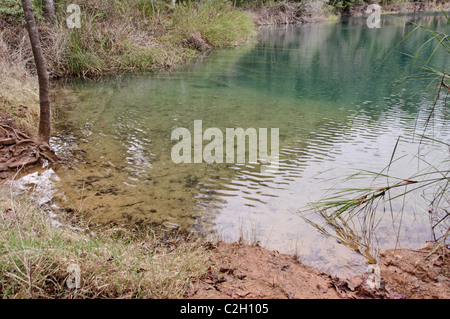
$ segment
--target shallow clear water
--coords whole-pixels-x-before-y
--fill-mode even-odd
[[[268,248],[299,255],[307,264],[339,274],[358,269],[376,257],[378,250],[396,247],[417,247],[430,238],[430,222],[420,198],[412,198],[406,203],[394,203],[395,216],[380,208],[380,221],[374,233],[367,236],[364,219],[357,218],[341,229],[329,229],[342,240],[323,234],[301,218],[298,210],[323,197],[328,189],[350,185],[338,179],[361,169],[380,171],[387,165],[398,137],[411,135],[417,129],[423,128],[434,100],[435,91],[421,92],[429,81],[421,80],[405,81],[412,68],[412,58],[400,52],[411,54],[430,36],[421,31],[390,52],[413,27],[405,21],[413,19],[434,29],[444,30],[444,20],[438,17],[383,17],[382,29],[368,29],[363,18],[298,26],[262,29],[256,42],[240,48],[216,51],[188,65],[169,72],[123,76],[98,82],[74,81],[63,86],[73,97],[54,101],[62,111],[52,143],[60,156],[68,162],[53,168],[58,177],[54,202],[60,207],[83,212],[98,221],[122,220],[163,223],[167,227],[183,226],[231,241],[243,236]],[[179,126],[193,130],[194,120],[203,120],[203,128],[216,127],[225,132],[225,128],[280,128],[280,166],[277,172],[261,174],[259,164],[174,164],[170,157],[175,141],[171,141],[171,132]],[[445,103],[439,101],[429,128],[440,140],[450,141],[449,116],[442,112]],[[422,165],[413,157],[407,157],[391,166],[390,174],[406,178]],[[448,156],[448,149],[437,144],[426,149],[430,161],[436,162]],[[396,155],[417,154],[418,143],[404,143],[397,146]],[[438,51],[432,59],[436,64],[449,67],[450,58]],[[351,186],[368,186],[374,179],[368,178],[349,182]],[[423,48],[423,55],[431,54],[433,46]],[[308,214],[319,224],[321,218]]]

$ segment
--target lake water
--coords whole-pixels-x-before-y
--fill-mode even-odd
[[[77,211],[98,222],[120,221],[163,224],[167,228],[180,227],[187,228],[230,241],[242,237],[268,248],[297,255],[307,264],[341,275],[365,269],[365,264],[376,260],[379,250],[397,247],[416,248],[432,237],[426,203],[418,196],[394,203],[389,207],[379,206],[375,230],[368,232],[367,220],[360,216],[337,226],[324,226],[332,236],[324,234],[303,219],[299,210],[331,193],[330,188],[371,186],[372,177],[343,182],[342,179],[360,169],[379,172],[388,164],[399,135],[405,137],[396,149],[396,157],[407,156],[391,165],[389,174],[407,179],[424,163],[416,159],[419,142],[409,143],[405,140],[415,131],[420,133],[428,117],[436,95],[435,86],[423,92],[430,79],[406,80],[412,69],[415,50],[431,36],[425,32],[419,32],[395,47],[414,27],[406,21],[417,21],[435,30],[450,31],[440,16],[398,16],[383,17],[381,29],[369,29],[364,18],[353,18],[339,21],[296,26],[262,28],[255,42],[239,48],[215,51],[187,65],[168,72],[121,76],[100,81],[75,80],[63,85],[72,97],[54,101],[61,111],[51,143],[66,163],[54,167],[54,204],[67,211]],[[175,164],[171,158],[171,149],[177,142],[170,139],[174,128],[184,127],[193,131],[194,120],[202,120],[203,128],[215,127],[225,132],[225,128],[279,128],[280,162],[278,172],[262,173],[258,163],[230,164]],[[440,140],[448,142],[450,135],[450,118],[445,112],[444,100],[439,100],[428,128]],[[437,143],[421,147],[429,162],[436,163],[449,157],[448,147]],[[449,67],[450,58],[438,50],[432,59],[435,64]],[[316,215],[307,212],[304,216],[321,225],[325,222]],[[431,55],[434,45],[422,48],[423,56]]]

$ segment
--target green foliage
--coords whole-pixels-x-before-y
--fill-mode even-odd
[[[330,0],[330,4],[334,5],[333,6],[339,10],[343,11],[347,10],[351,7],[355,5],[364,3],[364,1],[362,0]],[[367,0],[366,2],[368,2]]]
[[[244,12],[234,10],[227,1],[206,0],[201,2],[181,2],[172,16],[173,22],[172,26],[181,34],[190,37],[199,32],[201,37],[210,44],[215,47],[221,47],[237,45],[247,40],[254,34],[255,30],[250,16]]]
[[[3,14],[7,15],[18,16],[22,15],[23,17],[23,10],[20,1],[16,0],[0,0],[0,13]]]
[[[230,0],[230,1],[234,6],[239,7],[247,8],[250,7],[257,7],[270,6],[270,4],[278,1],[266,0]],[[292,1],[295,2],[300,2],[298,1]]]
[[[22,5],[20,0],[0,0],[0,16],[3,15],[7,17],[11,17],[16,19],[19,18],[21,22],[24,22],[24,15]],[[35,19],[39,20],[43,20],[43,4],[42,0],[33,0],[31,1],[33,9],[35,15]]]
[[[170,7],[169,2],[169,1],[144,0],[138,0],[137,4],[139,11],[141,11],[147,18],[154,17]]]
[[[83,39],[82,31],[75,30],[69,34],[70,45],[66,55],[67,59],[67,66],[71,73],[76,74],[82,74],[88,70],[92,70],[96,69],[101,66],[102,62],[101,59],[92,52],[90,48],[85,48],[83,44]]]

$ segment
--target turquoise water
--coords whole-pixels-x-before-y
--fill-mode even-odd
[[[239,48],[215,51],[175,70],[153,74],[126,75],[100,81],[73,81],[64,85],[72,97],[54,101],[61,111],[52,144],[66,162],[53,168],[58,176],[54,203],[63,209],[81,212],[99,222],[124,221],[143,223],[161,223],[168,228],[182,226],[227,240],[237,240],[240,236],[271,249],[298,255],[307,264],[338,274],[365,268],[364,264],[376,260],[379,250],[396,247],[415,248],[431,238],[430,223],[425,202],[418,196],[392,204],[393,214],[380,206],[376,230],[368,232],[367,220],[356,218],[341,228],[329,228],[330,236],[324,234],[301,218],[300,209],[330,193],[329,188],[368,186],[374,181],[372,177],[345,182],[341,179],[359,169],[381,171],[388,163],[399,136],[405,137],[396,150],[396,157],[406,156],[391,166],[391,175],[407,178],[424,164],[416,159],[419,142],[407,143],[405,138],[424,128],[436,95],[435,87],[423,92],[430,79],[405,80],[412,70],[412,54],[430,36],[421,31],[395,47],[414,27],[406,21],[413,20],[434,29],[450,31],[440,16],[406,17],[383,17],[381,29],[368,29],[363,18],[353,18],[339,21],[296,26],[262,28],[255,42]],[[203,128],[215,127],[225,132],[225,128],[279,128],[280,162],[278,172],[261,173],[260,163],[228,164],[175,164],[171,159],[171,149],[177,142],[170,139],[174,128],[183,127],[193,130],[194,120],[202,120]],[[439,99],[428,128],[437,138],[448,142],[450,136],[449,119],[444,101]],[[433,164],[448,158],[448,146],[422,144],[423,153]],[[433,56],[433,63],[446,67],[450,66],[448,55],[438,51]],[[433,45],[423,47],[424,57],[432,53]],[[320,224],[324,221],[314,215],[304,215]]]

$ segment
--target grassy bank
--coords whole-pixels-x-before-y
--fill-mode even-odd
[[[205,244],[181,234],[174,234],[165,238],[154,235],[151,230],[142,233],[137,238],[131,231],[117,227],[95,234],[91,232],[78,230],[69,224],[56,227],[48,215],[25,197],[14,198],[8,195],[8,189],[0,189],[0,298],[182,298],[190,288],[190,283],[198,280],[207,274],[209,265],[208,260],[210,253]],[[80,270],[81,280],[79,289],[68,289],[67,280],[72,283],[70,265],[77,265]]]
[[[115,1],[113,6],[111,1],[96,2],[96,8],[83,4],[84,1],[79,1],[82,9],[82,19],[81,28],[69,30],[62,23],[59,28],[62,35],[62,47],[66,49],[63,55],[63,62],[57,72],[73,75],[98,75],[123,71],[144,70],[164,68],[169,68],[182,63],[196,56],[199,52],[214,48],[226,47],[238,45],[250,39],[254,34],[254,27],[248,14],[234,10],[226,3],[208,0],[204,1],[177,5],[176,9],[170,10],[160,3],[156,8],[151,1]]]
[[[55,223],[47,213],[26,197],[11,197],[8,188],[0,188],[0,298],[102,299],[121,298],[223,298],[317,299],[340,298],[447,298],[450,287],[441,277],[448,276],[448,251],[445,247],[430,254],[429,247],[418,250],[396,250],[383,253],[379,263],[385,286],[375,291],[367,288],[364,277],[357,276],[351,280],[334,277],[303,264],[295,257],[268,250],[256,245],[249,245],[242,242],[227,244],[222,242],[212,243],[203,241],[182,233],[172,233],[165,236],[157,235],[150,229],[140,229],[138,234],[128,229],[117,227],[95,232],[87,230],[86,226],[73,223],[73,216],[60,223]],[[80,279],[78,289],[74,277],[78,271]],[[421,282],[419,288],[414,282]]]
[[[58,1],[56,9],[57,23],[53,26],[46,25],[39,10],[35,10],[37,19],[40,23],[41,38],[44,44],[44,52],[49,65],[49,72],[53,77],[70,76],[95,76],[126,71],[147,70],[172,67],[195,57],[199,52],[214,48],[235,46],[244,43],[255,34],[255,29],[249,14],[235,9],[227,2],[208,0],[178,4],[173,10],[166,2],[145,0],[136,1],[114,0],[116,1],[103,0],[94,2],[86,0],[76,0],[72,1]],[[20,6],[3,11],[2,28],[14,31],[3,35],[9,45],[9,52],[16,48],[26,51],[23,47],[28,45],[27,41],[19,42],[23,35],[24,24]],[[69,28],[65,19],[71,16],[66,12],[68,4],[77,4],[80,8],[80,27]],[[15,3],[20,1],[3,1],[3,3]]]

